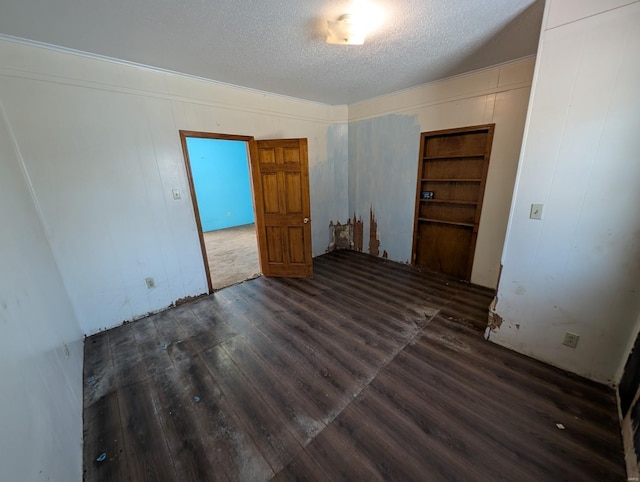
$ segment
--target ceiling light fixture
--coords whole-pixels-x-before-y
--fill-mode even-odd
[[[328,27],[326,40],[327,44],[350,45],[363,45],[366,35],[366,28],[365,23],[362,18],[356,17],[350,14],[345,14],[339,17],[337,21],[327,21]]]
[[[374,2],[367,0],[353,0],[347,13],[339,17],[337,21],[327,21],[328,28],[326,41],[328,44],[349,45],[361,45],[365,42],[365,37],[375,31],[382,25],[385,14],[384,10]]]

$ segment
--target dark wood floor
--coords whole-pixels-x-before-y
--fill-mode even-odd
[[[85,480],[143,481],[273,480],[524,481],[601,481],[626,479],[613,391],[484,341],[481,334],[492,292],[360,253],[339,251],[314,259],[314,280],[259,278],[223,290],[189,304],[88,338],[85,345],[84,441]]]

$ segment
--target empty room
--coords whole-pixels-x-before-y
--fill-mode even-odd
[[[640,0],[323,1],[189,1],[5,0],[0,8],[0,244],[0,481],[261,481],[638,480],[640,452],[640,95]],[[232,142],[239,157],[198,149],[211,140]]]

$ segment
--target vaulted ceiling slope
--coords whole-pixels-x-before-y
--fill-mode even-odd
[[[325,44],[326,21],[349,12],[352,2],[340,0],[4,0],[0,9],[0,35],[20,38],[246,87],[329,104],[348,104],[536,53],[544,0],[371,0],[384,12],[385,22],[369,36],[363,46],[339,46]]]

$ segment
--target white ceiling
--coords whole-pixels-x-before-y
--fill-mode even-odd
[[[536,53],[544,0],[370,0],[385,12],[385,22],[360,46],[326,45],[325,40],[326,22],[350,11],[351,1],[336,0],[2,0],[0,7],[0,34],[45,43],[237,85],[330,104],[347,104]]]

